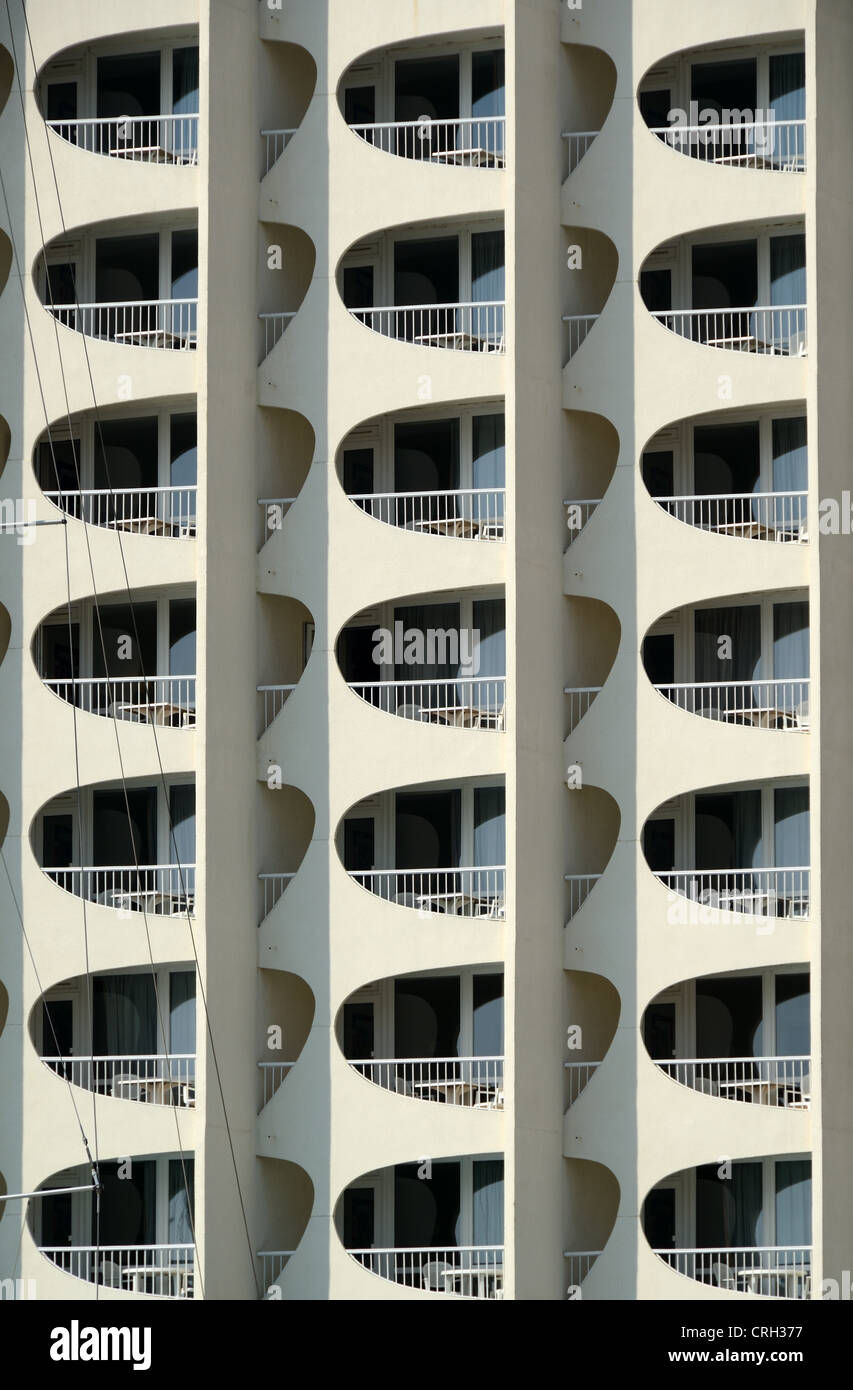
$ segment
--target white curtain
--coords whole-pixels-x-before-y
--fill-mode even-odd
[[[809,1160],[782,1160],[775,1164],[776,1190],[775,1199],[776,1229],[775,1244],[780,1245],[807,1246],[811,1244],[811,1164]]]
[[[775,836],[775,863],[777,867],[799,867],[808,866],[810,862],[810,816],[808,787],[784,787],[775,789],[774,796]]]
[[[504,1237],[504,1160],[480,1160],[473,1163],[473,1242],[475,1246],[502,1245]],[[500,1263],[499,1253],[495,1250],[483,1262]]]
[[[149,1055],[157,1052],[156,1009],[154,987],[150,974],[133,974],[96,976],[94,980],[93,1052],[98,1056]]]
[[[169,1043],[170,1053],[177,1055],[195,1054],[196,1049],[196,980],[195,971],[173,971],[170,975],[170,1014]],[[194,1079],[194,1060],[188,1064],[190,1080]]]
[[[168,1244],[192,1243],[193,1239],[192,1221],[194,1201],[194,1164],[191,1158],[169,1160]]]
[[[493,787],[475,787],[474,792],[474,866],[504,866],[506,855],[505,816],[505,790],[503,786]]]

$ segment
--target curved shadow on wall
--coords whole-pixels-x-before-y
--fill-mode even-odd
[[[597,48],[565,43],[562,46],[562,58],[560,74],[560,115],[564,149],[563,154],[563,180],[573,172],[601,130],[612,107],[617,81],[617,69],[610,55]]]
[[[603,600],[567,595],[564,649],[564,689],[566,705],[566,736],[573,732],[605,684],[617,656],[621,640],[621,624],[613,608]]]
[[[14,77],[14,62],[11,54],[5,46],[0,43],[0,115],[4,109],[9,97]]]
[[[597,1068],[605,1059],[616,1032],[621,1011],[621,998],[617,989],[607,977],[589,972],[571,970],[566,972],[568,1017],[571,1021],[568,1033],[569,1046],[568,1059],[564,1068],[566,1087],[564,1101],[564,1110],[571,1106],[592,1079]]]
[[[302,977],[287,971],[264,968],[259,971],[259,996],[257,1048],[258,1058],[258,1114],[263,1109],[286,1079],[298,1059],[309,1037],[315,1014],[316,1005],[314,993]]]
[[[618,1180],[608,1167],[591,1160],[567,1158],[565,1162],[565,1210],[571,1213],[566,1229],[564,1243],[567,1264],[566,1279],[570,1299],[578,1298],[584,1280],[599,1254],[603,1252],[615,1225],[621,1196]]]

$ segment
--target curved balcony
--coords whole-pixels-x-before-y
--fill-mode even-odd
[[[62,1271],[76,1278],[103,1287],[168,1298],[187,1298],[193,1296],[194,1272],[194,1244],[189,1242],[176,1244],[112,1245],[38,1246],[39,1251]]]
[[[416,120],[349,124],[353,133],[376,149],[388,154],[445,166],[486,169],[503,169],[506,165],[504,116],[476,117],[461,119],[437,119],[424,116]]]
[[[505,56],[502,33],[474,38],[447,36],[439,49],[421,40],[362,55],[344,76],[339,95],[340,112],[353,134],[381,152],[434,165],[484,169],[503,169],[506,164],[505,137]]]
[[[432,1293],[474,1299],[503,1299],[503,1273],[504,1245],[449,1246],[347,1248],[347,1253],[368,1272],[402,1286]]]
[[[122,345],[182,351],[194,350],[197,345],[197,298],[63,304],[45,303],[45,308],[63,325],[86,336]]]
[[[720,1160],[668,1174],[647,1193],[642,1208],[642,1230],[654,1254],[676,1273],[700,1283],[736,1294],[791,1299],[811,1297],[812,1205],[812,1163],[809,1153],[773,1153],[742,1159],[728,1159],[721,1168]]]
[[[682,1058],[671,1060],[655,1059],[655,1064],[674,1081],[707,1095],[754,1104],[783,1107],[801,1110],[811,1107],[811,1058],[807,1056],[791,1057]]]
[[[98,1160],[94,1171],[81,1164],[54,1174],[40,1189],[40,1200],[30,1204],[27,1220],[39,1252],[66,1274],[94,1285],[135,1294],[187,1299],[194,1296],[194,1154],[186,1149],[179,1153],[159,1153],[152,1156]]]
[[[763,540],[778,543],[807,543],[809,538],[807,526],[807,492],[803,491],[702,494],[683,496],[654,496],[654,502],[676,520],[703,530],[738,539]]]
[[[349,876],[364,889],[388,901],[414,909],[421,913],[438,913],[476,919],[503,920],[505,915],[505,865],[494,866],[409,869],[349,870]]]
[[[44,1055],[41,1059],[50,1070],[73,1085],[97,1094],[161,1106],[190,1107],[195,1106],[195,1053],[176,1054],[130,1054],[126,1055],[61,1057]]]
[[[505,540],[505,487],[377,493],[348,493],[350,500],[370,517],[383,523],[423,534],[470,540],[501,541]]]
[[[47,127],[61,139],[89,153],[138,162],[186,166],[198,164],[199,116],[199,66],[198,25],[181,33],[172,28],[138,33],[123,52],[120,39],[75,46],[52,56],[39,72],[36,90]]]
[[[176,115],[130,116],[65,120],[48,120],[45,125],[62,139],[87,152],[135,162],[177,165],[196,165],[198,161],[198,138],[199,118],[197,113]]]
[[[703,1284],[736,1293],[757,1295],[777,1299],[811,1299],[811,1245],[758,1246],[687,1247],[672,1249],[654,1249],[653,1253],[677,1273]]]
[[[384,336],[415,345],[472,352],[505,353],[504,321],[505,301],[479,301],[479,302],[352,308],[348,310],[359,323]]]
[[[348,688],[360,698],[378,710],[407,719],[445,727],[494,731],[503,731],[505,727],[506,699],[506,677],[469,678],[457,677],[449,680],[384,681],[374,682],[348,682]]]
[[[115,909],[124,914],[143,912],[151,915],[190,917],[195,916],[195,863],[180,864],[141,864],[118,866],[92,866],[62,867],[42,866],[42,872],[63,890],[86,901]]]
[[[347,1059],[351,1067],[371,1083],[404,1096],[472,1109],[502,1110],[504,1106],[504,1056],[472,1057],[441,1057],[394,1059]]]
[[[503,400],[463,403],[457,406],[405,412],[363,422],[345,438],[338,453],[337,470],[343,489],[355,507],[374,520],[421,535],[496,542],[505,539],[505,417]]]
[[[122,489],[45,490],[44,496],[64,513],[85,523],[124,532],[168,538],[189,539],[196,536],[196,507],[197,485]]]
[[[724,913],[745,914],[767,918],[808,919],[810,912],[810,866],[704,870],[655,871],[655,875],[674,897],[679,897],[708,909]]]
[[[652,126],[649,130],[669,148],[689,157],[715,166],[787,173],[804,173],[806,168],[806,123],[804,119],[778,120],[774,119],[731,123],[709,123],[697,125],[677,124],[664,127]]]
[[[196,728],[196,676],[163,677],[43,679],[42,684],[61,699],[86,712],[110,718],[182,729]]]
[[[683,310],[655,310],[652,315],[664,328],[700,345],[767,356],[802,357],[807,356],[807,309],[805,305]]]
[[[770,730],[808,732],[810,728],[809,698],[810,680],[806,678],[797,680],[785,679],[654,685],[655,690],[679,709],[709,719],[735,725]],[[581,692],[571,692],[577,697]]]

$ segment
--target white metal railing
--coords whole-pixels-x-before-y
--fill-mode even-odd
[[[701,529],[737,538],[766,540],[783,543],[803,542],[808,540],[807,523],[807,491],[793,492],[762,492],[746,494],[719,494],[664,497],[653,497],[655,502],[677,520]]]
[[[563,1064],[568,1074],[568,1105],[571,1106],[585,1088],[601,1062],[595,1062],[567,1061]]]
[[[505,727],[506,677],[456,677],[442,680],[392,681],[347,683],[350,690],[378,710],[411,720],[454,728],[502,731]]]
[[[564,688],[564,694],[569,700],[568,733],[572,732],[589,709],[602,687],[570,688]]]
[[[603,874],[583,875],[564,875],[568,888],[569,899],[568,914],[569,921],[578,912],[595,885]]]
[[[163,677],[43,678],[43,684],[60,698],[87,712],[122,720],[184,728],[196,727],[196,676]]]
[[[363,888],[389,901],[427,913],[440,913],[471,918],[503,919],[505,914],[505,866],[490,866],[391,870],[349,871],[349,876]]]
[[[188,538],[196,535],[196,485],[125,489],[92,489],[69,491],[45,491],[45,497],[66,513],[86,523],[134,533],[168,537]]]
[[[768,917],[808,918],[810,903],[810,867],[780,867],[766,868],[668,871],[656,873],[656,877],[674,893],[713,909]]]
[[[169,1055],[133,1055],[42,1057],[42,1061],[55,1073],[72,1084],[98,1094],[158,1105],[190,1107],[195,1104],[195,1054],[173,1054]]]
[[[259,873],[258,877],[261,889],[261,921],[270,913],[295,876],[295,872]]]
[[[807,306],[792,306],[723,308],[715,309],[654,311],[652,315],[663,327],[698,344],[762,355],[805,356],[807,352]]]
[[[602,1251],[566,1251],[563,1256],[567,1261],[568,1280],[570,1288],[578,1288],[586,1277],[595,1261],[600,1255]]]
[[[568,151],[568,174],[572,173],[588,150],[600,132],[595,130],[590,132],[562,132],[562,139],[566,142]]]
[[[156,915],[177,916],[195,915],[195,863],[183,864],[112,866],[58,867],[42,866],[44,874],[65,891],[95,903],[125,912],[142,911]]]
[[[262,710],[262,733],[267,730],[283,707],[289,696],[297,687],[293,684],[278,684],[257,686],[258,693],[261,698]]]
[[[263,353],[264,357],[270,353],[284,333],[290,322],[295,317],[296,311],[276,312],[262,313],[257,316],[264,326],[264,346]]]
[[[503,1295],[503,1269],[504,1247],[499,1245],[445,1247],[348,1249],[348,1254],[371,1273],[400,1285],[436,1293],[482,1299],[501,1299]]]
[[[435,491],[347,494],[354,504],[373,518],[393,526],[429,534],[466,539],[500,541],[504,539],[505,488],[479,488]]]
[[[261,1279],[262,1287],[264,1292],[278,1280],[288,1261],[295,1252],[291,1251],[259,1251],[256,1256],[260,1262]]]
[[[176,350],[195,349],[197,342],[197,299],[163,299],[155,300],[53,305],[47,302],[44,307],[64,326],[88,336],[127,345]]]
[[[284,151],[290,140],[296,132],[296,128],[285,128],[281,129],[264,129],[259,132],[264,143],[264,174],[268,173]]]
[[[198,163],[198,114],[127,116],[46,121],[47,126],[63,139],[86,151],[141,162],[193,165]]]
[[[352,308],[348,311],[356,320],[374,331],[397,340],[402,340],[416,345],[476,352],[503,353],[505,349],[504,328],[504,301],[482,301],[463,303]]]
[[[811,1101],[811,1060],[809,1056],[761,1057],[743,1058],[692,1058],[668,1060],[655,1059],[655,1064],[672,1079],[695,1090],[721,1098],[796,1109],[809,1109]]]
[[[569,544],[579,535],[603,499],[583,499],[581,500],[564,500],[563,505],[566,510],[567,527],[570,533]]]
[[[284,518],[296,499],[292,498],[258,498],[258,504],[263,510],[261,516],[261,529],[259,545],[262,547],[265,543],[274,533],[282,528]]]
[[[257,1063],[261,1078],[261,1109],[269,1102],[282,1084],[295,1062],[264,1061]]]
[[[756,1294],[774,1298],[807,1299],[811,1297],[811,1246],[774,1246],[658,1249],[653,1252],[676,1272],[704,1284],[746,1294]]]
[[[470,118],[436,119],[424,116],[416,120],[357,124],[349,126],[354,134],[381,151],[402,157],[440,164],[474,168],[505,168],[505,116],[475,116]]]
[[[600,316],[598,313],[594,315],[562,315],[562,321],[567,325],[568,333],[568,360],[572,358],[585,340],[589,332]]]
[[[66,1273],[95,1284],[136,1293],[153,1294],[161,1297],[184,1298],[193,1296],[194,1246],[190,1243],[168,1244],[78,1246],[39,1246],[40,1252]]]
[[[402,1095],[418,1099],[477,1109],[504,1109],[504,1057],[463,1057],[400,1059],[347,1059],[351,1067],[374,1084]]]
[[[804,172],[806,167],[806,123],[804,119],[783,121],[774,119],[767,121],[657,127],[651,127],[651,132],[673,150],[703,162],[733,167],[784,172]]]
[[[805,679],[785,679],[658,685],[654,687],[661,695],[684,711],[719,721],[765,729],[806,731],[810,728],[809,705],[810,680]]]

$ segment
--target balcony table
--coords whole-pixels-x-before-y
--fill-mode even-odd
[[[194,519],[185,526],[157,517],[140,517],[138,518],[117,518],[109,521],[108,525],[110,529],[120,530],[134,534],[142,534],[172,537],[183,532],[188,533],[195,530]]]
[[[729,1092],[735,1093],[732,1098],[739,1098],[737,1093],[741,1093],[743,1097],[748,1097],[750,1102],[768,1105],[779,1105],[779,1093],[788,1089],[784,1083],[765,1081],[758,1079],[746,1079],[741,1081],[731,1082],[720,1082],[718,1088],[720,1093]]]
[[[744,718],[750,721],[754,726],[769,729],[789,728],[795,726],[796,716],[793,710],[789,709],[786,710],[771,706],[753,706],[743,711]]]
[[[501,352],[501,340],[499,335],[489,336],[480,336],[464,330],[450,330],[443,332],[417,335],[413,341],[422,345],[457,349],[469,351],[494,352]]]
[[[503,1270],[502,1265],[485,1265],[469,1269],[454,1269],[446,1270],[443,1275],[446,1292],[466,1295],[466,1283],[470,1291],[467,1296],[482,1299],[488,1298],[490,1286],[494,1287],[496,1296],[502,1290]]]
[[[430,160],[437,163],[450,163],[475,167],[505,168],[505,160],[502,154],[479,147],[464,149],[451,149],[430,153]]]
[[[414,521],[411,529],[418,531],[459,538],[475,538],[480,532],[480,523],[471,519],[460,517],[451,517],[446,519]]]
[[[499,899],[499,895],[489,896],[479,896],[459,891],[452,891],[443,893],[426,893],[417,895],[418,905],[421,910],[433,910],[430,904],[436,904],[436,910],[442,910],[448,915],[462,915],[483,918],[502,919],[504,915],[503,905]],[[466,905],[485,907],[486,911],[461,912]],[[446,905],[441,909],[441,904]]]
[[[778,1289],[782,1285],[785,1289],[784,1298],[802,1298],[801,1286],[807,1293],[810,1281],[809,1271],[797,1266],[775,1266],[767,1269],[742,1269],[735,1272],[736,1281],[743,1286],[746,1292],[768,1296],[779,1296]],[[766,1286],[766,1294],[761,1287],[762,1283]],[[792,1287],[794,1292],[788,1292]],[[771,1292],[771,1288],[777,1292]]]
[[[187,158],[174,151],[162,146],[141,146],[129,144],[124,148],[117,147],[104,151],[113,157],[126,158],[143,162],[179,165],[195,165],[199,162],[197,150],[186,150]]]
[[[171,916],[184,915],[187,910],[192,911],[193,901],[193,894],[167,893],[157,890],[145,890],[137,891],[113,890],[103,895],[105,904],[121,910],[137,910],[159,915]],[[167,906],[170,911],[163,911]]]
[[[456,706],[435,706],[428,709],[422,709],[422,717],[428,722],[442,723],[448,726],[470,729],[477,728],[502,728],[502,712],[488,708]]]
[[[476,1084],[460,1080],[447,1079],[416,1083],[412,1088],[417,1092],[434,1092],[443,1096],[445,1104],[464,1105],[470,1106],[473,1102],[474,1094],[480,1089]]]
[[[190,707],[164,701],[152,702],[139,703],[125,702],[117,702],[113,707],[116,718],[130,719],[136,722],[183,728],[194,727],[194,710]]]
[[[169,1297],[187,1297],[192,1287],[193,1269],[181,1266],[129,1265],[121,1268],[122,1279],[129,1291],[136,1293],[160,1292],[161,1296],[164,1283],[168,1281]],[[143,1282],[150,1279],[155,1287],[148,1290]]]
[[[147,1103],[165,1105],[180,1105],[188,1107],[192,1098],[194,1102],[194,1084],[189,1082],[159,1078],[139,1078],[131,1076],[117,1078],[114,1084],[114,1094],[118,1091],[136,1089],[140,1095],[125,1097]],[[174,1099],[177,1092],[178,1100]],[[181,1092],[185,1093],[181,1099]]]
[[[196,343],[195,333],[176,334],[160,329],[141,329],[118,332],[106,335],[111,341],[140,346],[186,350],[195,347]]]

